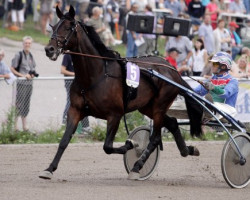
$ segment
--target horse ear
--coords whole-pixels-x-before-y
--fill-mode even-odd
[[[69,14],[72,19],[74,19],[75,15],[75,11],[72,5],[70,5]]]
[[[60,7],[56,6],[56,12],[59,19],[61,19],[63,15],[63,14],[59,8]]]

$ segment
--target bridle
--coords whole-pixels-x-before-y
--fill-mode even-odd
[[[51,37],[51,40],[56,40],[57,50],[58,51],[61,53],[62,53],[65,47],[66,46],[67,46],[71,38],[76,31],[78,24],[74,19],[74,21],[70,21],[74,23],[73,26],[70,27],[70,31],[66,36],[58,35],[58,30],[62,24],[66,19],[64,18],[60,20],[57,26],[55,31],[53,31],[53,33]],[[62,40],[59,40],[59,38],[62,38]]]

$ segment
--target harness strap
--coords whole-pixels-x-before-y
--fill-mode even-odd
[[[83,95],[84,104],[84,108],[87,113],[88,113],[87,115],[89,114],[90,110],[89,109],[88,103],[89,104],[86,98],[86,93],[91,90],[93,89],[106,78],[110,77],[111,78],[120,78],[122,77],[117,77],[109,74],[107,70],[108,62],[106,59],[104,62],[104,69],[105,67],[104,71],[105,71],[104,75],[101,75],[95,83],[94,83],[89,87],[85,89],[82,89],[81,92],[82,97]]]

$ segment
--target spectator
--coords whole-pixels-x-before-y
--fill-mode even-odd
[[[204,49],[204,44],[202,39],[197,39],[195,42],[194,49],[192,51],[192,57],[190,59],[191,68],[194,76],[200,76],[202,72],[204,67],[207,65],[207,61],[208,57],[206,49]]]
[[[237,62],[238,64],[239,72],[239,76],[240,74],[239,78],[249,78],[250,76],[250,68],[248,60],[248,57],[246,55],[242,55],[244,56],[241,56]]]
[[[246,22],[246,26],[241,28],[240,33],[240,37],[241,35],[242,40],[244,40],[249,43],[250,43],[250,19],[247,19]]]
[[[172,49],[171,47],[168,51],[168,53],[165,59],[177,70],[178,70],[178,68],[176,60],[178,56],[181,52],[177,50],[174,46]]]
[[[205,8],[200,1],[201,0],[193,0],[189,3],[188,8],[188,14],[189,14],[192,21],[192,24],[199,25],[201,25],[202,18],[204,14],[205,10]]]
[[[221,14],[222,12],[225,13],[229,12],[229,0],[219,0],[218,5],[218,7],[220,11]]]
[[[177,17],[182,11],[182,7],[180,3],[178,2],[180,1],[172,0],[166,0],[164,4],[165,8],[170,9],[172,11],[171,14],[173,17]]]
[[[211,55],[214,51],[214,42],[213,31],[212,27],[210,23],[211,23],[210,15],[206,14],[205,14],[203,23],[202,24],[199,28],[198,33],[199,37],[204,41],[205,50],[206,48],[208,55]]]
[[[22,1],[23,0],[13,0],[11,12],[11,16],[12,20],[14,26],[18,26],[19,28],[19,29],[23,30],[24,16],[24,5]]]
[[[32,0],[26,0],[25,7],[25,15],[24,13],[25,18],[29,15],[33,15]]]
[[[209,93],[212,97],[215,107],[227,113],[233,117],[237,114],[235,107],[239,89],[238,86],[238,81],[229,74],[229,70],[230,70],[232,66],[232,60],[230,55],[224,52],[217,52],[213,57],[211,61],[213,64],[212,68],[213,76],[210,80],[204,83],[204,84],[206,88],[205,88],[201,85],[194,89],[194,91],[202,96],[203,96]],[[217,117],[221,118],[221,115]]]
[[[246,14],[246,9],[244,5],[242,0],[233,0],[235,1],[231,1],[229,5],[229,10],[231,13],[235,13]],[[240,25],[240,27],[242,27],[243,19],[241,18],[237,18],[236,16],[236,23]],[[240,28],[237,31],[239,34]]]
[[[97,6],[101,8],[102,10],[103,8],[103,0],[90,0],[89,5],[86,12],[87,12],[88,16],[88,18],[91,18],[92,14],[92,12],[93,8]]]
[[[186,66],[184,66],[178,67],[177,64],[176,60],[181,52],[180,51],[179,52],[177,48],[173,47],[169,49],[168,52],[167,56],[166,57],[166,61],[168,61],[181,75],[182,73],[183,72],[188,70],[190,69]]]
[[[189,4],[192,0],[185,0],[185,3],[188,8]]]
[[[63,57],[63,59],[61,69],[61,74],[62,74],[66,77],[73,77],[75,76],[74,69],[71,56],[72,55],[66,54]],[[65,108],[63,114],[63,124],[66,124],[67,120],[67,115],[70,105],[70,90],[73,80],[70,80],[66,79],[65,82],[65,86],[67,94],[67,102],[65,106]],[[89,122],[88,117],[85,117],[81,122],[81,124],[83,128],[83,130],[87,132],[91,132],[91,128],[89,126]]]
[[[236,56],[240,53],[241,49],[241,39],[237,33],[236,30],[239,26],[233,21],[229,23],[229,32],[231,37],[232,53],[232,59],[235,60]]]
[[[6,16],[5,17],[5,24],[3,24],[3,27],[11,29],[12,24],[11,13],[12,5],[13,1],[12,3],[13,0],[8,0],[7,5],[7,8],[5,8],[6,4],[5,6],[2,2],[3,7],[2,10],[2,17]]]
[[[39,0],[41,1],[40,4],[40,18],[41,30],[44,35],[48,35],[47,29],[47,25],[48,21],[52,21],[52,15],[51,17],[52,11],[53,4],[52,6],[53,0]]]
[[[240,78],[249,78],[250,76],[250,68],[247,55],[242,55],[238,60],[236,66],[232,69],[231,74],[233,77]]]
[[[183,13],[187,13],[188,11],[188,6],[185,1],[186,0],[180,0],[181,8],[181,12]]]
[[[109,46],[119,44],[123,43],[121,42],[123,41],[115,40],[109,28],[106,27],[101,18],[102,11],[100,7],[96,6],[97,7],[94,7],[92,11],[93,13],[93,14],[89,20],[88,20],[87,24],[93,27],[100,37],[102,41],[103,41],[105,45],[109,47]]]
[[[163,9],[164,7],[164,0],[155,0],[155,7],[158,9]]]
[[[229,5],[229,11],[233,13],[239,13],[244,14],[246,13],[246,9],[242,1],[243,0],[233,0],[235,1],[231,1],[231,3]]]
[[[87,11],[90,1],[91,0],[73,0],[69,3],[78,11],[77,13],[79,17],[80,22],[81,21],[85,21],[88,17],[88,15]]]
[[[138,36],[136,32],[127,30],[127,46],[126,57],[133,57],[137,56],[138,52],[138,49],[135,43],[135,39],[136,40]],[[138,9],[138,7],[137,3],[133,3],[131,6],[131,8],[127,15],[126,20],[127,23],[128,21],[129,15],[133,15],[137,13]]]
[[[206,7],[206,12],[205,10],[206,14],[208,14],[210,16],[211,20],[211,25],[214,30],[217,26],[217,18],[220,11],[218,6],[217,4],[217,0],[210,0],[210,2]]]
[[[119,4],[115,1],[117,0],[109,0],[107,4],[106,11],[106,18],[105,18],[109,25],[112,33],[113,35],[115,32],[115,23],[118,23],[119,17]]]
[[[152,55],[155,48],[154,49],[155,45],[155,40],[156,36],[153,34],[143,34],[142,37],[143,37],[145,42],[141,45],[138,48],[138,56],[141,56]],[[145,7],[145,11],[144,15],[151,16],[155,15],[152,13],[152,9],[150,5],[146,5]]]
[[[250,14],[250,1],[248,0],[243,0],[245,8],[246,8],[246,14]]]
[[[148,4],[148,0],[142,0],[138,1],[130,0],[132,2],[136,2],[138,6],[138,13],[143,13],[146,5]]]
[[[127,8],[126,4],[126,0],[122,0],[120,1],[119,14],[119,22],[118,20],[119,27],[119,31],[121,35],[124,31],[124,30],[126,23],[126,15],[128,11]]]
[[[243,47],[241,50],[241,56],[246,56],[247,57],[247,61],[250,66],[250,49],[247,47]]]
[[[191,69],[187,66],[190,56],[192,56],[192,49],[191,42],[188,37],[184,36],[178,36],[176,37],[169,37],[169,39],[166,44],[166,57],[168,57],[168,53],[170,49],[174,47],[175,48],[179,51],[179,54],[176,60],[177,62],[177,67],[180,68],[178,71],[181,71],[181,75],[185,76],[190,74]]]
[[[11,72],[8,66],[3,62],[4,54],[4,50],[0,49],[0,78],[10,79],[8,78],[10,78],[10,74]]]
[[[18,52],[12,60],[11,71],[18,77],[23,77],[27,79],[25,80],[18,80],[17,82],[17,86],[16,103],[17,115],[15,123],[15,129],[17,129],[17,124],[18,116],[21,116],[23,128],[24,132],[28,130],[27,123],[27,116],[29,112],[30,107],[30,103],[33,87],[33,82],[32,80],[34,77],[39,75],[35,72],[36,65],[35,61],[31,53],[30,52],[31,45],[33,40],[30,36],[25,36],[23,39],[23,51]]]
[[[40,0],[33,0],[33,21],[35,24],[35,29],[40,30],[39,20],[40,14],[39,15],[40,9]]]
[[[215,52],[224,51],[226,51],[231,45],[231,37],[229,32],[225,27],[225,21],[222,19],[221,18],[218,22],[218,26],[213,32],[214,38],[214,42]]]

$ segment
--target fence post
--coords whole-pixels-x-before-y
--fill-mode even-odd
[[[16,89],[17,81],[14,81],[13,85],[12,86],[12,107],[14,107],[16,103]]]

